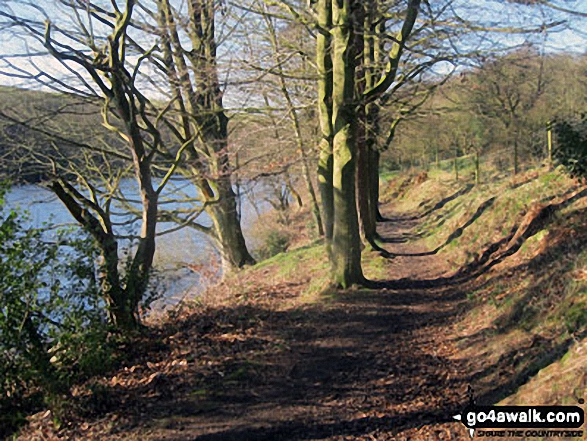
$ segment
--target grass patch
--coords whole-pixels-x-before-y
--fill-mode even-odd
[[[324,249],[321,243],[314,243],[314,244],[306,246],[293,250],[284,251],[260,262],[258,264],[251,268],[251,270],[256,271],[270,267],[274,267],[279,275],[288,275],[297,268],[300,262],[316,261],[320,260],[321,256],[324,252]]]
[[[385,279],[389,274],[388,261],[384,258],[376,251],[365,251],[362,255],[362,264],[364,275],[369,279],[378,280]]]

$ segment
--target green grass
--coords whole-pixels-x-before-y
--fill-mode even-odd
[[[328,286],[329,278],[329,264],[326,258],[324,247],[321,240],[317,240],[311,244],[296,249],[283,252],[260,262],[256,265],[244,270],[253,273],[263,271],[267,271],[268,275],[263,275],[264,280],[268,277],[272,279],[277,279],[285,281],[292,280],[311,274],[310,280],[304,288],[301,296],[301,300],[306,303],[310,303],[329,300],[323,294]]]
[[[300,261],[311,260],[318,260],[324,251],[323,246],[319,242],[311,245],[279,253],[258,263],[258,264],[251,268],[253,270],[257,270],[273,266],[279,267],[278,272],[281,275],[286,275],[296,268]]]
[[[454,271],[470,262],[490,245],[500,239],[507,237],[534,204],[543,204],[558,198],[561,194],[572,190],[574,183],[560,171],[531,170],[512,178],[489,180],[458,197],[436,210],[421,222],[417,232],[424,240],[427,247],[432,250],[444,244],[454,231],[469,224],[463,231],[461,236],[454,239],[441,249],[441,254],[451,263]],[[551,294],[544,292],[538,300],[531,296],[532,305],[525,306],[519,314],[520,326],[530,330],[544,323],[540,318],[542,309],[548,312],[548,320],[559,325],[565,323],[567,328],[585,328],[587,319],[585,304],[576,300],[585,297],[574,288],[571,294],[566,287],[564,298],[555,301]],[[403,202],[398,202],[401,210],[412,210],[416,213],[424,213],[444,198],[453,194],[465,185],[465,180],[456,184],[451,175],[452,161],[442,161],[440,169],[428,171],[428,180],[418,185],[411,184],[403,194]],[[504,314],[513,308],[529,289],[547,289],[542,285],[532,286],[526,283],[516,286],[497,284],[483,294],[484,302],[490,302]],[[569,208],[555,215],[547,226],[526,241],[513,259],[530,259],[549,239],[551,230],[558,225],[574,222],[569,214],[578,208]],[[365,261],[365,273],[372,277],[385,277],[385,265],[374,259]],[[496,201],[475,220],[471,221],[481,204],[494,197]],[[553,265],[544,270],[560,276],[569,269]],[[399,177],[387,183],[390,191],[401,185]],[[467,164],[472,165],[472,158],[460,158],[463,170],[467,170]],[[469,298],[478,298],[479,293],[469,294]],[[485,175],[490,176],[498,174],[487,171]],[[566,277],[566,286],[571,282]],[[564,299],[575,299],[572,303]],[[579,221],[577,228],[583,227]],[[569,258],[560,256],[564,260]]]
[[[390,170],[385,170],[379,175],[379,179],[384,182],[388,182],[393,179],[395,179],[401,176],[401,172],[398,170],[388,171]]]
[[[327,302],[333,299],[331,295],[329,299],[327,288],[329,280],[327,273],[322,276],[318,277],[313,277],[310,281],[303,292],[301,297],[303,302],[307,303],[322,302]]]
[[[367,251],[363,252],[362,259],[362,263],[363,269],[365,276],[369,279],[380,280],[389,277],[389,269],[387,265],[387,259],[380,256],[378,252],[374,251]]]

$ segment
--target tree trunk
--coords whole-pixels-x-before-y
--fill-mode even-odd
[[[376,184],[378,188],[378,170],[373,168],[375,164],[373,161],[373,151],[364,145],[363,148],[358,148],[357,153],[357,191],[361,232],[364,242],[376,250],[382,250],[375,242],[377,237],[376,226],[378,210],[376,198],[378,198],[378,194],[374,194],[373,188]]]
[[[227,119],[222,111],[218,116],[217,126],[218,132],[208,130],[208,139],[206,143],[216,154],[211,159],[214,175],[211,179],[215,182],[215,201],[210,203],[210,207],[207,211],[211,218],[215,228],[215,236],[218,243],[225,272],[229,272],[242,267],[255,264],[254,258],[250,255],[243,235],[237,208],[236,195],[232,188],[231,173],[226,143],[227,135]]]
[[[370,180],[370,188],[369,192],[370,204],[375,215],[375,222],[381,222],[385,220],[379,209],[380,187],[379,171],[380,153],[376,150],[370,150],[370,163],[371,161],[370,169],[375,171],[375,173]]]
[[[357,157],[356,170],[356,191],[359,220],[359,227],[362,240],[365,245],[374,248],[376,247],[375,241],[376,225],[372,216],[369,195],[371,170],[369,168],[369,136],[370,122],[367,115],[367,104],[361,99],[356,108],[356,153]],[[355,5],[356,9],[352,18],[355,25],[353,30],[354,44],[353,50],[357,53],[355,71],[355,87],[357,96],[362,97],[366,89],[372,86],[372,76],[371,42],[366,33],[370,26],[369,14],[366,13],[366,8],[370,9],[373,5],[370,1],[365,7],[361,2]]]
[[[138,307],[143,296],[146,291],[155,252],[155,244],[158,209],[158,195],[153,187],[151,173],[151,165],[145,150],[138,123],[134,118],[129,117],[128,129],[136,177],[139,186],[142,205],[142,223],[138,246],[132,261],[125,290],[129,309],[135,316],[138,324]]]
[[[209,156],[209,177],[206,177],[216,189],[215,199],[211,204],[212,208],[208,212],[216,229],[216,237],[220,244],[223,263],[226,269],[235,269],[255,262],[247,249],[236,207],[236,196],[232,188],[231,178],[232,172],[230,165],[228,150],[228,119],[225,114],[223,104],[223,94],[219,84],[216,54],[215,29],[215,0],[189,0],[188,7],[190,18],[188,33],[193,49],[187,54],[192,66],[196,89],[188,91],[192,97],[192,112],[199,130],[201,147]]]
[[[103,212],[102,223],[83,206],[83,196],[72,186],[64,181],[54,181],[50,187],[72,215],[95,240],[101,252],[102,264],[99,270],[102,275],[100,282],[102,294],[108,305],[109,320],[119,329],[133,329],[138,325],[137,318],[126,291],[122,285],[119,270],[118,242],[115,237],[108,216]]]
[[[333,178],[333,137],[332,114],[332,98],[333,80],[331,48],[332,38],[330,32],[332,28],[332,0],[319,0],[317,5],[319,30],[317,38],[318,97],[318,108],[321,131],[321,138],[319,146],[318,183],[322,206],[322,216],[326,250],[330,258],[334,224],[334,201]]]
[[[359,124],[357,138],[357,189],[360,229],[363,241],[373,249],[383,251],[376,243],[377,236],[376,225],[377,220],[380,215],[378,208],[378,186],[379,164],[375,157],[377,145],[377,136],[379,129],[379,105],[374,102],[367,103],[363,101],[359,107],[357,118]],[[356,41],[357,50],[362,50],[362,56],[356,57],[362,65],[359,71],[357,89],[358,95],[362,96],[366,90],[370,90],[375,86],[377,61],[376,57],[381,55],[379,48],[380,44],[376,34],[378,25],[376,23],[377,1],[371,0],[365,4],[364,9],[359,9],[354,18],[363,24],[363,28],[357,32]]]
[[[393,138],[398,120],[392,123],[392,127],[386,143],[382,147],[377,147],[377,136],[380,130],[380,104],[376,101],[391,85],[395,80],[405,43],[409,38],[418,15],[420,0],[409,0],[407,6],[406,17],[401,29],[396,35],[388,55],[389,59],[384,70],[379,67],[383,65],[384,55],[389,36],[386,30],[386,19],[381,15],[380,4],[379,0],[367,0],[364,33],[370,37],[366,39],[365,60],[367,80],[367,90],[363,97],[368,103],[366,109],[367,119],[367,143],[370,151],[369,156],[371,188],[370,209],[372,218],[376,221],[384,220],[379,211],[378,203],[379,195],[379,166],[380,152],[388,148]],[[401,158],[398,165],[402,168]]]
[[[331,279],[334,284],[343,288],[364,282],[361,264],[360,238],[355,193],[356,151],[356,116],[354,99],[355,87],[355,72],[356,54],[353,47],[354,39],[353,31],[352,0],[333,1],[333,37],[334,49],[332,58],[333,68],[333,105],[332,122],[334,134],[333,146],[334,227],[331,251],[332,255],[332,267]]]
[[[367,223],[367,228],[373,239],[377,236],[376,229],[376,222],[384,219],[379,210],[379,155],[377,137],[380,131],[380,106],[378,102],[373,101],[366,104],[365,109],[365,132],[367,153],[368,199],[368,207],[369,211]],[[364,34],[369,36],[364,39],[364,57],[366,85],[366,89],[370,90],[375,86],[381,70],[380,66],[384,52],[384,42],[381,37],[385,32],[385,20],[380,20],[379,14],[379,0],[369,0],[365,5]]]
[[[149,277],[151,270],[155,252],[155,245],[157,214],[157,203],[158,197],[151,187],[151,192],[146,193],[142,196],[143,202],[143,216],[141,232],[137,249],[133,258],[125,290],[128,301],[127,309],[137,316],[138,322],[138,307],[148,286]]]
[[[216,238],[220,252],[224,271],[229,272],[237,268],[241,268],[247,265],[253,265],[255,261],[250,254],[246,245],[237,213],[236,198],[231,185],[230,179],[225,177],[217,182],[218,201],[210,205],[209,213],[215,228],[216,234]]]
[[[369,149],[369,161],[370,163],[369,167],[372,172],[371,172],[369,184],[370,186],[369,192],[370,206],[372,212],[375,218],[375,222],[380,222],[386,219],[381,215],[379,207],[379,198],[380,194],[379,181],[379,171],[380,153],[375,149]]]

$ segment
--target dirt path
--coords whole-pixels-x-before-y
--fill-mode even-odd
[[[402,278],[417,280],[430,280],[447,275],[446,263],[424,245],[415,231],[422,220],[421,215],[389,212],[388,211],[386,221],[378,224],[378,233],[381,237],[381,242],[385,245],[385,249],[395,256],[389,263],[389,279],[395,280]]]
[[[128,439],[223,441],[234,440],[411,440],[466,439],[464,429],[450,417],[465,405],[467,384],[460,365],[449,358],[454,352],[448,326],[458,312],[464,295],[453,287],[437,287],[424,290],[365,290],[349,291],[326,304],[278,312],[259,309],[226,312],[225,322],[232,323],[239,314],[248,317],[247,322],[237,326],[236,335],[251,334],[258,340],[259,349],[251,349],[251,339],[243,343],[242,351],[250,351],[250,356],[224,365],[225,372],[212,369],[205,380],[206,389],[194,389],[198,378],[189,379],[190,369],[183,373],[184,380],[166,378],[175,385],[175,391],[144,396],[128,405],[128,420],[109,438]],[[433,278],[443,274],[443,266],[436,255],[425,255],[423,245],[408,240],[418,222],[417,218],[389,213],[390,221],[381,224],[379,229],[389,251],[401,255],[389,260],[390,278]]]
[[[89,418],[93,423],[79,425],[68,431],[65,439],[243,441],[300,440],[468,440],[462,426],[450,417],[463,408],[467,400],[467,370],[451,357],[455,352],[450,326],[459,311],[465,295],[456,287],[435,286],[427,289],[377,290],[351,290],[326,302],[304,307],[278,310],[252,306],[226,308],[188,320],[175,335],[161,337],[163,349],[144,364],[162,372],[150,375],[144,365],[127,369],[110,380],[111,390],[102,399],[98,393]],[[391,220],[378,226],[388,250],[398,256],[388,260],[389,278],[431,279],[445,274],[443,264],[437,255],[427,255],[421,242],[410,240],[419,221],[417,217],[386,213]],[[199,359],[200,365],[196,369],[190,361]]]
[[[103,378],[91,380],[76,392],[80,406],[68,427],[55,428],[49,411],[36,416],[20,439],[65,440],[174,441],[372,440],[469,440],[469,436],[462,425],[451,418],[468,404],[470,387],[481,405],[499,402],[567,352],[575,336],[563,338],[534,328],[523,330],[516,324],[524,311],[539,315],[540,309],[525,309],[530,300],[546,297],[549,302],[561,301],[543,271],[554,257],[569,254],[564,262],[571,266],[587,241],[587,229],[567,226],[584,225],[585,207],[568,215],[563,224],[549,228],[550,242],[535,242],[533,253],[515,257],[516,250],[554,218],[552,212],[587,194],[582,188],[527,211],[503,237],[497,237],[469,265],[452,269],[446,254],[429,250],[417,231],[428,214],[467,191],[467,186],[420,214],[385,212],[389,220],[378,225],[382,243],[392,258],[365,260],[370,270],[382,275],[376,289],[361,289],[304,298],[314,278],[326,271],[321,248],[310,246],[292,251],[229,280],[201,304],[158,327],[149,328],[148,335],[134,340],[123,368]],[[448,244],[493,204],[494,197],[483,202],[471,217],[448,237]],[[544,385],[543,402],[551,402],[549,385]],[[560,282],[562,270],[552,270],[553,279]],[[543,320],[530,314],[527,320]]]

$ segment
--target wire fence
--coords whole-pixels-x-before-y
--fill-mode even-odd
[[[440,157],[433,153],[424,155],[404,157],[400,160],[383,160],[382,167],[388,173],[417,173],[423,171],[432,171],[436,170],[444,172],[453,179],[482,181],[484,175],[503,176],[512,175],[542,166],[548,163],[549,159],[548,147],[539,150],[526,146],[520,146],[516,149],[513,145],[494,148],[488,151],[471,152],[466,154],[459,154],[449,157],[446,153]]]

